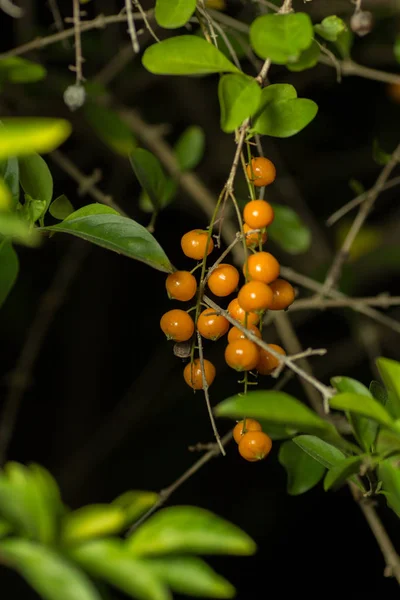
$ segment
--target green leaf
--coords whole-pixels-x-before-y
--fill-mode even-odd
[[[332,408],[356,413],[370,418],[383,425],[389,427],[393,427],[393,421],[389,414],[382,405],[377,402],[370,396],[352,393],[341,393],[332,397],[329,402]]]
[[[64,220],[74,212],[74,208],[68,198],[64,194],[59,196],[50,204],[49,209],[50,215],[59,220]]]
[[[216,415],[222,417],[230,417],[234,419],[238,419],[246,415],[252,418],[261,419],[273,423],[281,424],[287,427],[292,427],[298,431],[325,433],[336,435],[336,430],[332,425],[325,421],[298,400],[284,392],[266,391],[260,391],[249,392],[246,396],[238,395],[226,399],[215,408]]]
[[[18,57],[7,57],[0,60],[0,82],[4,81],[8,81],[12,83],[27,83],[39,81],[46,77],[46,69],[40,64]]]
[[[333,42],[337,41],[339,35],[343,33],[347,29],[346,25],[342,19],[336,16],[332,15],[327,17],[323,19],[321,23],[314,25],[314,29],[317,34],[321,36],[324,40],[328,41]]]
[[[309,435],[301,435],[291,439],[295,444],[325,467],[329,469],[342,461],[345,457],[342,451],[334,446],[315,436]]]
[[[290,495],[299,495],[308,491],[318,484],[325,472],[325,467],[291,441],[287,441],[280,446],[279,455],[279,462],[286,470],[288,477],[287,490]]]
[[[170,38],[159,43],[154,44],[146,49],[142,58],[142,62],[145,68],[152,73],[164,75],[204,75],[213,73],[232,72],[238,72],[237,67],[232,63],[213,45],[201,38],[191,35],[184,35]]]
[[[0,518],[0,540],[5,537],[9,535],[13,530],[12,524],[3,519]]]
[[[364,193],[365,192],[365,188],[362,183],[358,180],[352,177],[349,181],[349,186],[355,195],[360,195]]]
[[[264,111],[266,107],[272,103],[276,103],[280,101],[296,99],[297,97],[297,92],[295,88],[290,84],[272,84],[262,89],[260,101],[259,106],[257,110],[256,117]]]
[[[103,215],[107,214],[114,215],[120,215],[116,210],[109,206],[104,205],[99,203],[93,203],[80,208],[69,215],[63,220],[66,221],[73,220],[78,218],[95,215]]]
[[[116,111],[99,105],[93,102],[88,102],[85,107],[85,116],[89,124],[97,135],[105,145],[118,154],[124,156],[128,156],[137,147],[137,142],[128,126]]]
[[[159,495],[154,492],[132,490],[134,491],[127,491],[113,500],[112,504],[121,507],[125,515],[125,526],[127,527],[135,522],[146,512],[156,504],[159,499]]]
[[[21,538],[11,538],[0,541],[0,556],[13,568],[18,571],[44,600],[101,600],[100,596],[93,585],[83,572],[78,569],[71,563],[51,549],[42,545]]]
[[[204,155],[205,145],[205,135],[203,129],[198,126],[189,126],[182,134],[179,138],[174,147],[174,151],[180,167],[181,171],[187,171],[196,168]]]
[[[42,221],[47,207],[47,202],[44,200],[36,200],[32,198],[27,194],[25,194],[25,200],[24,204],[20,209],[20,214],[31,224],[35,223],[38,220]]]
[[[400,36],[399,33],[396,37],[393,49],[394,56],[397,62],[400,63]]]
[[[170,600],[171,597],[168,590],[158,578],[155,572],[144,561],[136,559],[130,554],[122,541],[114,539],[104,539],[83,544],[71,550],[69,554],[80,566],[92,576],[103,580],[131,596],[140,600]]]
[[[19,269],[19,262],[18,257],[10,242],[6,239],[2,239],[0,242],[0,308],[11,291],[16,281]]]
[[[376,450],[381,456],[386,454],[386,458],[389,454],[396,453],[396,454],[400,453],[400,432],[393,430],[383,429],[379,431],[376,443]]]
[[[126,520],[124,512],[122,508],[116,505],[104,504],[94,504],[85,506],[65,515],[62,523],[61,532],[61,538],[64,544],[73,544],[80,543],[92,538],[105,536],[120,533],[124,527]]]
[[[342,59],[350,58],[351,50],[353,42],[354,36],[350,28],[346,28],[342,33],[338,35],[335,45]]]
[[[44,201],[47,209],[51,201],[53,194],[53,178],[45,160],[38,154],[33,154],[31,155],[19,158],[19,171],[20,183],[25,193],[29,195],[34,200],[40,200]]]
[[[391,458],[381,462],[378,467],[378,474],[379,478],[382,482],[382,488],[385,493],[388,504],[396,514],[400,517],[400,478],[399,459],[398,458]]]
[[[297,72],[312,68],[317,65],[320,54],[320,48],[317,42],[313,40],[309,47],[302,51],[298,58],[295,62],[286,65],[290,71]]]
[[[272,203],[274,211],[274,220],[268,229],[268,234],[271,240],[278,244],[282,249],[289,253],[294,255],[304,253],[310,248],[311,242],[311,231],[303,222],[297,213],[291,207],[279,205]]]
[[[265,109],[257,118],[252,128],[256,132],[263,135],[269,135],[273,137],[284,138],[290,137],[298,133],[306,127],[315,117],[318,111],[318,107],[316,103],[309,99],[297,98],[295,99],[270,103]]]
[[[171,0],[156,0],[155,13],[155,18],[158,25],[164,28],[171,29],[182,27],[187,23],[193,14],[196,8],[196,0],[174,0],[172,3]]]
[[[34,228],[17,214],[13,214],[0,212],[0,236],[8,237],[17,243],[20,244],[33,247],[39,245],[41,241],[41,237],[38,233],[38,230]]]
[[[338,464],[331,468],[326,475],[324,481],[324,486],[325,492],[333,487],[337,487],[339,486],[352,476],[359,473],[360,469],[365,457],[366,456],[354,456],[346,458]]]
[[[179,556],[177,557],[166,557],[149,559],[145,562],[157,576],[162,581],[176,593],[205,598],[232,598],[235,594],[235,590],[231,584],[218,574],[206,563],[202,560],[196,557]]]
[[[141,148],[137,148],[131,153],[129,157],[131,165],[140,184],[147,194],[150,199],[155,210],[159,210],[164,203],[164,197],[166,189],[166,183],[167,181],[159,160],[150,152]]]
[[[380,375],[389,393],[388,400],[386,405],[388,410],[396,419],[400,418],[400,363],[394,360],[381,357],[376,360],[376,364]]]
[[[386,405],[388,398],[388,394],[385,388],[382,384],[377,381],[373,380],[370,384],[369,389],[370,394],[379,402],[384,406]]]
[[[12,197],[11,192],[9,188],[2,177],[0,177],[0,212],[3,211],[7,211],[11,209],[12,207]]]
[[[254,79],[242,74],[227,74],[220,78],[218,92],[221,114],[220,124],[223,131],[227,133],[233,132],[237,128],[238,128],[245,119],[252,116],[257,109],[261,98],[261,90],[258,84]]]
[[[139,527],[127,540],[128,546],[133,555],[142,556],[154,556],[172,553],[192,553],[246,555],[254,554],[256,548],[255,544],[251,538],[236,526],[206,510],[197,507],[181,506],[175,506],[161,510]]]
[[[4,180],[8,187],[11,193],[12,199],[12,204],[15,209],[19,201],[20,192],[19,183],[19,167],[17,158],[9,157],[9,158],[0,162],[0,175]]]
[[[373,449],[379,428],[379,424],[375,421],[350,412],[346,415],[353,429],[356,438],[359,444],[367,451],[369,451]],[[371,393],[363,384],[354,379],[346,377],[335,377],[331,379],[331,383],[336,390],[342,393],[347,392],[372,397]]]
[[[102,247],[145,263],[158,270],[169,273],[174,270],[163,250],[151,233],[138,223],[130,219],[104,210],[103,213],[84,215],[79,211],[72,213],[69,217],[59,224],[41,228],[41,230],[68,233]]]
[[[261,58],[265,59],[269,58],[273,63],[284,64],[297,61],[302,51],[309,47],[313,38],[313,31],[311,19],[306,13],[292,13],[290,14],[269,14],[258,17],[253,22],[250,28],[250,41],[254,50]]]
[[[54,527],[56,522],[58,528],[58,518],[64,515],[66,511],[66,509],[62,501],[59,488],[56,481],[48,471],[40,465],[34,463],[29,465],[30,474],[36,485],[46,509],[47,513],[54,516]]]
[[[386,152],[381,148],[378,140],[374,138],[373,143],[373,158],[376,163],[381,166],[383,166],[387,164],[391,159],[392,155],[391,154]]]
[[[62,119],[40,118],[6,118],[2,120],[4,127],[0,127],[0,160],[5,159],[11,156],[22,156],[29,155],[35,152],[42,153],[46,153],[52,151],[65,141],[71,132],[71,125],[67,121]]]

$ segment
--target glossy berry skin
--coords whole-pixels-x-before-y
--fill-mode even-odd
[[[244,332],[243,332],[236,327],[234,325],[230,330],[228,334],[228,342],[231,343],[237,340],[242,339],[248,339]],[[260,330],[254,325],[248,325],[247,328],[250,332],[257,336],[260,340],[262,338]]]
[[[258,252],[249,256],[243,267],[243,274],[250,280],[260,281],[264,283],[268,284],[274,281],[278,278],[280,271],[280,265],[276,258],[270,252]]]
[[[285,280],[281,279],[276,279],[276,281],[272,282],[270,286],[273,292],[273,301],[270,310],[283,310],[287,308],[294,302],[295,298],[295,292],[293,287],[290,283]]]
[[[237,288],[239,281],[239,272],[235,267],[229,264],[221,264],[213,271],[212,271],[207,281],[207,284],[211,292],[218,297],[224,297],[229,295]]]
[[[254,230],[247,223],[243,223],[243,230],[245,237],[247,247],[252,248],[264,244],[267,240],[267,231],[247,233]]]
[[[246,172],[249,180],[253,182],[254,186],[261,187],[269,185],[275,180],[276,176],[276,170],[275,166],[268,158],[262,157],[254,157],[251,161],[246,168]]]
[[[247,321],[246,318],[246,311],[239,305],[238,298],[234,298],[228,305],[227,310],[231,316],[242,324],[248,327],[251,325],[257,325],[260,319],[258,314],[251,312],[247,314]]]
[[[258,363],[259,355],[259,349],[252,341],[245,339],[243,340],[237,340],[231,343],[229,343],[225,350],[225,361],[230,367],[238,371],[248,371],[254,369]]]
[[[206,250],[208,238],[208,232],[203,230],[197,229],[187,232],[181,239],[181,247],[184,254],[188,257],[197,260],[203,260]],[[207,256],[211,253],[214,247],[212,238],[211,237],[208,243],[208,247]]]
[[[217,315],[213,309],[205,309],[199,316],[197,322],[197,328],[202,337],[215,341],[216,340],[227,333],[230,325],[226,318],[220,315]]]
[[[259,355],[259,359],[256,368],[259,374],[264,375],[270,375],[279,365],[278,359],[269,352],[264,349],[260,348]],[[282,355],[287,355],[284,349],[278,345],[274,344],[269,344],[270,347],[278,353]]]
[[[239,443],[238,447],[240,455],[249,462],[255,462],[263,459],[270,453],[272,446],[272,440],[268,435],[261,431],[249,431],[243,435]]]
[[[255,420],[250,418],[246,418],[246,420],[239,421],[236,425],[233,430],[233,437],[237,444],[239,444],[241,439],[243,435],[249,431],[261,431],[262,427],[260,423]],[[245,429],[244,427],[245,424]]]
[[[160,321],[160,327],[168,339],[172,339],[176,342],[183,342],[189,340],[192,336],[194,332],[194,322],[190,315],[185,311],[178,309],[173,309],[163,315]]]
[[[193,274],[187,271],[177,271],[168,275],[166,282],[166,288],[169,298],[172,299],[182,301],[190,301],[194,296],[197,289],[197,282]]]
[[[247,312],[254,311],[254,312],[267,310],[272,303],[273,295],[271,288],[265,283],[258,281],[250,281],[243,286],[239,292],[238,297],[238,302],[241,308]]]
[[[263,200],[252,200],[246,204],[244,209],[243,216],[244,220],[247,225],[253,229],[262,229],[269,226],[273,222],[274,216],[274,212],[272,206],[267,202]]]
[[[199,390],[203,389],[203,382],[201,368],[200,359],[196,358],[193,362],[186,365],[184,369],[184,379],[188,386],[195,390]],[[205,378],[209,387],[213,383],[216,374],[216,370],[214,366],[211,362],[204,358],[204,366]]]

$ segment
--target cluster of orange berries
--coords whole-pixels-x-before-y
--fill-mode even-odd
[[[254,419],[246,418],[246,419],[238,422],[233,430],[233,438],[238,445],[238,449],[241,456],[250,462],[261,460],[268,455],[272,447],[272,440],[267,434],[262,431],[262,427],[260,423]]]
[[[274,211],[270,204],[263,200],[251,200],[245,206],[243,214],[244,222],[243,229],[247,246],[252,252],[245,262],[243,271],[246,281],[227,308],[228,313],[244,327],[245,331],[237,327],[230,328],[230,322],[221,314],[217,314],[214,309],[207,308],[200,313],[199,308],[202,299],[198,297],[195,322],[189,312],[179,309],[173,309],[163,315],[160,322],[161,328],[167,337],[177,342],[185,342],[191,339],[196,329],[203,338],[215,341],[228,333],[228,343],[225,350],[225,361],[232,368],[238,371],[255,371],[262,375],[270,375],[279,365],[279,359],[247,338],[246,330],[261,339],[261,331],[257,326],[265,310],[284,310],[294,301],[295,295],[294,290],[290,283],[279,278],[280,268],[279,263],[273,255],[261,249],[267,238],[266,230],[274,218]],[[216,297],[228,297],[238,288],[240,277],[239,271],[231,264],[222,263],[210,268],[205,278],[206,285]],[[190,271],[177,271],[167,276],[166,284],[167,293],[171,299],[186,302],[192,300],[198,289],[196,278]],[[214,245],[210,231],[194,230],[184,234],[181,240],[182,251],[188,257],[198,261],[202,260],[213,251]],[[247,167],[247,174],[255,187],[264,186],[274,181],[276,174],[274,164],[266,158],[259,157],[253,159]],[[203,389],[203,377],[200,359],[196,358],[186,365],[183,372],[186,383],[195,390]],[[203,363],[205,380],[209,387],[213,383],[216,373],[214,365],[208,360],[204,358]],[[279,354],[286,355],[285,351],[279,345],[268,345]],[[265,443],[265,434],[259,432]]]

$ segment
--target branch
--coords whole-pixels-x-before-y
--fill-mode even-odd
[[[348,297],[332,299],[326,299],[318,297],[314,297],[296,300],[290,307],[290,311],[307,310],[333,308],[342,308],[347,307],[352,308],[360,306],[376,306],[384,308],[400,305],[400,296],[392,296],[384,294],[373,297]]]
[[[130,36],[132,44],[133,51],[137,54],[140,52],[140,48],[137,36],[134,19],[133,20],[132,1],[130,0],[125,0],[125,6],[128,25],[128,32]]]
[[[73,0],[73,16],[74,26],[75,48],[75,67],[69,67],[76,72],[76,84],[77,86],[81,85],[84,80],[82,69],[82,65],[84,60],[82,55],[81,38],[80,6],[79,0]]]

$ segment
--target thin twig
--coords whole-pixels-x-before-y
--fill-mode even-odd
[[[55,26],[58,32],[63,32],[65,29],[64,25],[59,8],[57,2],[57,0],[48,0],[48,4],[53,17]],[[64,48],[68,48],[68,42],[65,40],[63,40],[63,44]]]
[[[206,402],[206,404],[209,416],[216,442],[220,450],[221,454],[225,456],[225,451],[221,442],[221,439],[218,432],[215,421],[211,406],[208,390],[209,388],[205,373],[204,360],[202,339],[200,334],[201,333],[197,332],[197,337],[199,356],[200,365],[202,378],[203,390]]]
[[[125,6],[127,18],[128,28],[128,32],[130,36],[132,44],[133,50],[137,55],[140,51],[140,48],[137,36],[134,19],[133,20],[132,0],[125,0]]]
[[[151,26],[150,21],[150,20],[147,16],[146,12],[143,9],[139,1],[140,0],[133,0],[133,3],[137,8],[142,18],[146,28],[149,32],[150,34],[156,42],[160,42],[160,40],[156,34]],[[151,14],[151,11],[149,11],[149,14]]]
[[[354,241],[368,216],[371,211],[376,200],[394,168],[397,164],[400,158],[400,143],[393,153],[390,160],[383,168],[373,187],[368,192],[364,201],[361,205],[358,213],[352,224],[341,248],[337,254],[329,270],[321,291],[322,296],[328,293],[336,284],[340,277],[342,268],[349,255],[350,250]]]
[[[237,232],[236,237],[229,245],[220,256],[208,270],[204,279],[204,284],[205,284],[212,273],[222,262],[225,258],[231,252],[238,242],[240,242],[242,238],[241,232]]]
[[[76,85],[81,85],[84,80],[82,69],[82,65],[84,60],[82,55],[81,36],[80,8],[80,0],[73,0],[73,20],[74,24],[75,52],[75,67],[69,67],[75,71],[76,77]]]
[[[348,297],[332,299],[326,299],[318,297],[314,297],[296,300],[290,307],[290,312],[298,310],[308,310],[332,308],[341,308],[359,306],[375,306],[385,308],[400,305],[400,296],[393,296],[382,294],[374,297]]]
[[[0,420],[0,465],[4,465],[9,444],[11,440],[21,403],[25,392],[29,385],[34,368],[47,334],[58,310],[65,300],[68,290],[78,271],[83,259],[89,251],[89,245],[74,241],[61,260],[50,286],[40,298],[36,314],[29,328],[20,354],[10,380],[10,386],[4,404]]]

